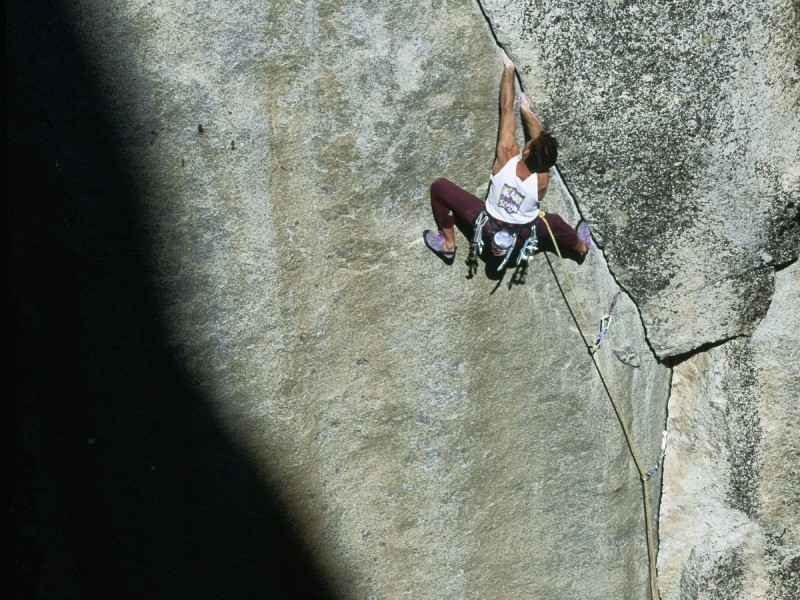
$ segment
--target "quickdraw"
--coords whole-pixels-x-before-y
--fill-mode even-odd
[[[470,251],[467,259],[468,273],[467,278],[470,279],[476,274],[478,265],[478,258],[481,254],[483,250],[483,228],[488,220],[488,214],[483,210],[478,216],[475,222],[473,239],[470,245]]]
[[[538,248],[538,239],[536,233],[535,226],[531,225],[531,235],[525,241],[517,256],[516,264],[516,268],[508,287],[515,285],[523,285],[526,279],[528,263]]]
[[[621,289],[614,295],[608,313],[601,318],[599,331],[594,341],[594,344],[591,350],[592,352],[596,352],[600,344],[605,338],[612,319],[613,312],[621,294]]]
[[[653,476],[659,469],[662,464],[666,454],[667,440],[667,431],[662,431],[662,438],[661,451],[655,466],[648,470],[642,478],[646,481],[652,478]]]

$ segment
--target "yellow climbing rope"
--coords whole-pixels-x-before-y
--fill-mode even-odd
[[[605,387],[623,431],[628,446],[641,480],[644,505],[649,561],[650,587],[648,595],[651,599],[660,600],[660,595],[657,575],[656,556],[648,483],[649,477],[642,464],[635,446],[621,407],[610,384],[610,380],[600,355],[597,351],[597,343],[593,341],[591,345],[591,355],[605,383]],[[560,261],[561,268],[568,283],[583,324],[577,324],[586,344],[586,339],[593,339],[583,331],[591,332],[591,328],[576,292],[571,278],[564,265],[564,260],[551,228],[545,217],[545,213],[540,211],[540,216],[545,224],[552,242]]]

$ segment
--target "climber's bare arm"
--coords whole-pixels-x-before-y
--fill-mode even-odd
[[[513,110],[514,98],[514,84],[515,68],[513,63],[504,51],[503,53],[504,70],[501,78],[499,96],[499,125],[495,160],[492,169],[493,175],[499,172],[508,161],[519,153],[519,147],[515,139],[516,120]]]
[[[543,127],[539,119],[532,111],[530,107],[530,104],[525,94],[520,94],[520,112],[525,141],[526,142],[539,136],[543,132]]]

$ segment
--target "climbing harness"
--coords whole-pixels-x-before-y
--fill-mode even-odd
[[[498,246],[494,242],[498,235],[505,233],[511,238],[503,241],[501,248],[507,248],[502,260],[496,269],[498,273],[505,269],[515,249],[520,229],[524,226],[529,226],[531,230],[530,236],[526,239],[518,254],[515,264],[516,268],[511,284],[524,283],[528,262],[538,248],[538,242],[535,229],[535,221],[525,225],[516,225],[510,226],[493,219],[486,211],[482,211],[475,220],[473,237],[468,258],[467,257],[468,273],[467,278],[472,278],[477,271],[478,257],[482,254],[484,246],[484,228],[486,224],[490,224],[493,237],[493,253]],[[540,212],[540,216],[544,214]]]
[[[539,213],[546,226],[553,245],[559,258],[563,274],[568,282],[575,303],[581,318],[582,323],[576,322],[584,340],[594,339],[591,343],[587,342],[590,353],[603,381],[621,427],[628,447],[641,480],[649,561],[649,572],[650,578],[649,597],[655,600],[661,600],[657,575],[655,542],[652,519],[648,481],[657,470],[665,454],[666,444],[666,435],[662,436],[662,450],[656,468],[646,471],[643,466],[627,424],[625,416],[613,390],[609,384],[609,378],[600,354],[596,351],[605,334],[599,339],[589,337],[584,331],[591,331],[589,324],[571,278],[564,267],[564,260],[552,230],[544,215]],[[606,332],[610,321],[610,317],[616,298],[608,315],[606,326]]]

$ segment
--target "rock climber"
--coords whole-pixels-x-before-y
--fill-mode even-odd
[[[504,68],[499,88],[499,125],[496,151],[488,193],[485,202],[446,179],[440,178],[433,182],[430,189],[432,208],[439,231],[424,230],[423,237],[426,245],[447,264],[453,264],[456,247],[454,233],[455,215],[473,225],[484,210],[489,218],[483,228],[483,237],[491,239],[492,253],[497,256],[505,255],[515,234],[518,249],[535,228],[537,238],[547,243],[549,236],[546,226],[539,217],[539,205],[545,194],[549,181],[549,170],[556,162],[558,151],[557,141],[551,134],[545,131],[540,121],[531,110],[527,97],[520,93],[520,112],[525,141],[521,153],[515,137],[516,124],[513,109],[515,94],[515,64],[503,51]],[[592,245],[588,225],[582,220],[575,230],[556,214],[546,212],[545,217],[560,248],[572,248],[581,263]]]

